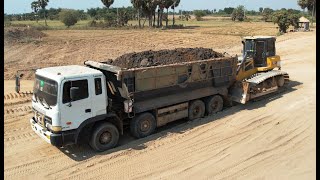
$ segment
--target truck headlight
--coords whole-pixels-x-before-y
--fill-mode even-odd
[[[50,117],[46,116],[44,118],[45,123],[53,124],[52,123],[52,119]]]
[[[51,124],[47,123],[46,126],[48,129],[54,132],[58,132],[62,131],[62,127],[60,126],[52,126]]]

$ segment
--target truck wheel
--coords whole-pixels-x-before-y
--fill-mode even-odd
[[[213,95],[215,96],[209,97],[206,101],[206,111],[208,115],[211,115],[216,113],[222,110],[223,108],[223,101],[222,97],[218,95]]]
[[[205,103],[204,105],[203,101],[199,100],[194,100],[196,101],[192,101],[189,106],[188,115],[188,119],[191,120],[197,119],[203,117],[205,113]]]
[[[143,113],[133,118],[130,123],[130,130],[132,135],[137,138],[142,138],[147,136],[153,133],[156,127],[156,121],[154,116],[150,113]]]
[[[112,148],[116,146],[118,142],[119,138],[119,132],[115,125],[112,124],[107,122],[108,123],[105,123],[101,124],[94,129],[90,139],[89,144],[94,150],[99,151],[104,151]]]

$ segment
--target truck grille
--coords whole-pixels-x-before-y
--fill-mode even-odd
[[[35,118],[37,122],[41,127],[45,127],[44,119],[44,115],[36,111],[35,112]]]

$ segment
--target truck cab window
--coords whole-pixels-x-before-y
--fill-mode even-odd
[[[102,78],[95,78],[95,94],[98,95],[102,94],[101,79]]]
[[[63,90],[63,102],[64,104],[70,102],[71,100],[70,96],[70,92],[71,84],[72,84],[72,87],[78,87],[79,89],[79,93],[73,101],[75,101],[83,99],[88,98],[89,95],[88,90],[88,81],[86,80],[79,80],[75,81],[69,81],[64,83]]]
[[[271,39],[272,40],[268,40],[267,46],[267,50],[269,54],[269,56],[274,56],[275,54],[275,41]]]

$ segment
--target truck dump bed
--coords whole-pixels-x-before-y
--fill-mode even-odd
[[[185,62],[173,64],[147,67],[131,68],[130,69],[122,68],[108,64],[91,61],[86,61],[84,64],[92,68],[101,70],[106,75],[108,90],[108,97],[115,100],[112,102],[123,102],[126,100],[132,100],[134,103],[134,112],[137,113],[159,107],[180,103],[187,100],[196,99],[206,94],[210,95],[214,90],[223,95],[227,95],[227,88],[235,81],[236,77],[237,57],[221,57],[211,59]],[[119,108],[123,108],[123,104],[118,104]]]

